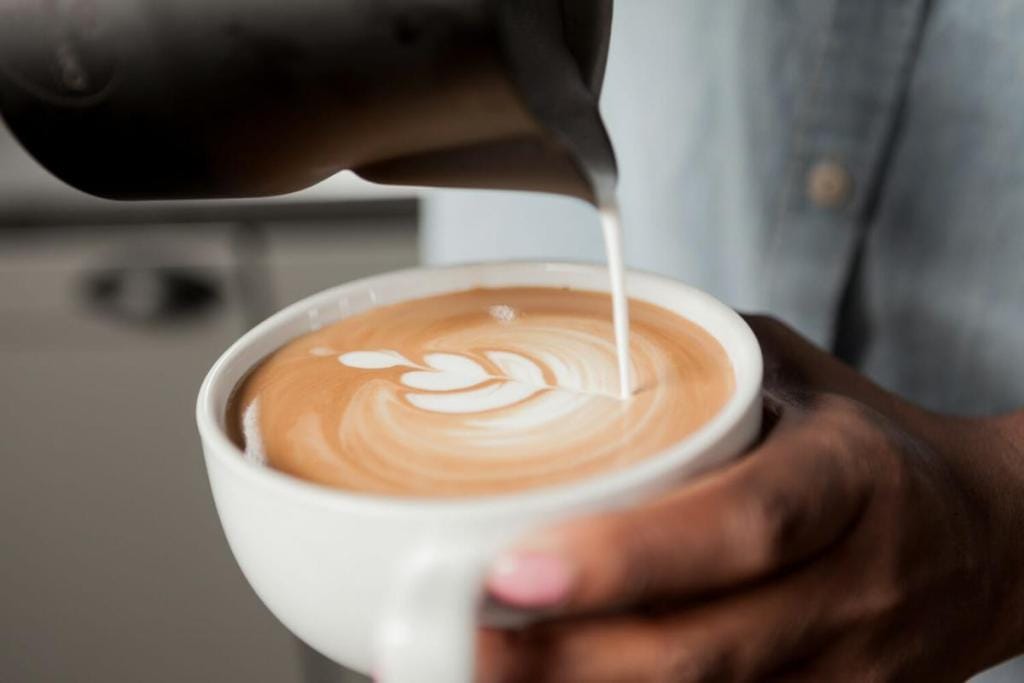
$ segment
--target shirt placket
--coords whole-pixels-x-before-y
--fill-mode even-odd
[[[895,136],[898,118],[929,0],[833,0],[832,22],[824,39],[812,82],[808,84],[796,119],[786,178],[773,231],[765,256],[765,295],[768,308],[799,325],[803,332],[822,345],[831,345],[838,310],[877,194],[883,182],[887,156]]]

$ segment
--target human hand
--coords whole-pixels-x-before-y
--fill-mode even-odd
[[[510,606],[557,617],[519,631],[483,630],[480,640],[480,680],[581,683],[621,681],[957,681],[1024,649],[1024,601],[1020,576],[1024,558],[1017,536],[1024,527],[1024,460],[1017,418],[981,420],[952,419],[927,413],[892,396],[773,320],[750,318],[765,352],[768,429],[763,441],[743,460],[641,507],[576,521],[525,540],[496,563],[488,580],[491,597]]]

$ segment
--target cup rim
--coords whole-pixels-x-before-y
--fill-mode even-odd
[[[584,500],[616,495],[681,470],[698,455],[726,438],[760,399],[763,376],[763,360],[758,340],[744,319],[732,309],[701,290],[665,276],[637,270],[626,271],[627,282],[642,282],[674,290],[681,296],[715,310],[729,328],[740,353],[732,353],[722,338],[723,330],[706,329],[726,351],[736,374],[739,354],[749,370],[749,380],[742,383],[737,375],[735,392],[714,417],[686,438],[621,470],[613,470],[559,484],[511,492],[453,497],[393,496],[344,490],[302,479],[267,466],[257,466],[247,461],[242,450],[232,442],[224,429],[226,402],[216,401],[217,391],[240,356],[268,333],[326,301],[391,280],[413,276],[466,271],[468,281],[472,272],[530,268],[539,271],[561,271],[608,272],[604,264],[527,260],[504,261],[409,268],[361,278],[315,293],[279,310],[241,336],[220,355],[203,380],[196,402],[196,420],[205,455],[248,483],[263,487],[269,492],[302,499],[339,510],[402,514],[411,510],[447,515],[494,512],[552,504],[563,506]],[[247,364],[246,373],[261,362],[262,358]],[[421,297],[412,291],[408,297],[390,303]],[[453,292],[474,288],[469,286],[444,290]],[[235,385],[222,394],[230,397]],[[525,282],[512,286],[532,286]]]

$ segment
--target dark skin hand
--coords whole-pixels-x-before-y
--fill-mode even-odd
[[[644,506],[569,523],[525,541],[496,563],[488,584],[492,598],[514,607],[555,617],[521,631],[481,631],[478,672],[485,682],[767,681],[960,681],[1024,649],[1024,414],[985,419],[957,419],[929,413],[891,395],[773,320],[749,318],[766,356],[766,430],[762,442],[743,460]]]

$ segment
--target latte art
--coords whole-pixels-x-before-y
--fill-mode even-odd
[[[492,363],[498,374],[491,374],[491,370],[469,357],[454,354],[436,353],[424,355],[425,366],[417,365],[394,350],[371,352],[354,352],[339,356],[339,361],[348,367],[368,369],[379,369],[403,366],[418,369],[400,376],[400,383],[409,388],[443,393],[408,393],[405,397],[411,404],[426,411],[450,414],[479,413],[508,408],[542,391],[551,390],[572,391],[571,374],[563,372],[556,374],[556,384],[546,384],[544,371],[538,363],[522,354],[505,351],[483,351],[482,356]]]
[[[241,385],[232,404],[230,420],[249,458],[312,481],[365,492],[429,496],[485,494],[555,484],[617,468],[655,454],[687,436],[713,417],[733,392],[732,370],[724,351],[703,329],[657,306],[633,301],[631,355],[637,392],[629,401],[619,398],[619,372],[608,298],[605,294],[538,288],[510,288],[456,293],[384,307],[350,318],[291,342],[263,362]]]

